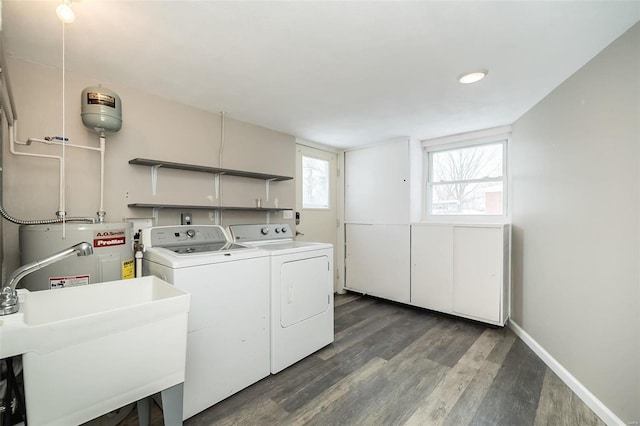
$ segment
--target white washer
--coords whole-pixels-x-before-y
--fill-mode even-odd
[[[179,288],[191,293],[191,306],[188,319],[187,350],[183,417],[187,419],[270,374],[269,310],[269,253],[257,249],[230,242],[221,227],[188,225],[156,227],[143,230],[143,243],[146,249],[143,261],[143,275],[155,275]]]
[[[277,373],[334,341],[333,282],[333,244],[293,241],[291,228],[286,224],[260,224],[258,225],[231,225],[229,229],[235,242],[252,245],[270,253],[271,263],[270,273],[271,287],[271,373]]]

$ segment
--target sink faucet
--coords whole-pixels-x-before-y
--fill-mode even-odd
[[[35,261],[22,266],[14,271],[10,276],[0,294],[0,316],[16,313],[19,309],[18,298],[16,287],[18,283],[23,277],[44,267],[62,260],[75,254],[78,256],[87,256],[93,254],[93,246],[87,242],[82,242],[51,255],[41,260]]]

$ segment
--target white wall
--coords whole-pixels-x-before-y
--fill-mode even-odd
[[[640,23],[632,28],[528,112],[513,125],[512,154],[513,187],[513,285],[512,318],[600,400],[625,422],[640,420],[640,279],[639,271],[640,247],[640,82]]]
[[[149,167],[128,165],[130,159],[140,157],[218,167],[221,136],[221,116],[180,104],[124,86],[67,72],[66,83],[66,135],[73,144],[98,146],[98,136],[83,127],[80,116],[80,94],[85,87],[100,84],[117,92],[121,98],[123,109],[123,126],[119,133],[106,136],[105,207],[108,222],[117,222],[126,217],[150,217],[152,212],[148,209],[128,209],[127,204],[137,202],[206,205],[216,205],[213,175],[164,169],[159,170],[157,196],[152,196]],[[61,91],[61,71],[10,57],[9,68],[19,121],[18,139],[62,134]],[[5,208],[12,216],[22,219],[52,218],[58,208],[58,175],[56,161],[17,157],[8,152],[8,136],[3,136],[3,199]],[[222,167],[290,176],[295,174],[295,137],[227,117]],[[69,216],[95,216],[99,206],[99,155],[94,152],[66,149],[67,197],[66,210]],[[222,205],[255,206],[255,198],[265,198],[265,182],[260,180],[223,176]],[[18,266],[18,226],[6,222],[3,235],[4,255],[3,270],[5,274]],[[270,183],[270,207],[276,197],[280,207],[294,207],[295,186],[293,180]],[[227,212],[222,214],[222,224],[265,222],[266,214],[254,212],[245,213]],[[159,224],[178,224],[180,216],[180,210],[160,210]],[[19,146],[19,150],[35,153],[60,153],[60,148],[35,144],[29,147]],[[207,211],[193,211],[195,224],[213,224],[212,215]],[[271,213],[271,222],[282,221],[282,213]]]

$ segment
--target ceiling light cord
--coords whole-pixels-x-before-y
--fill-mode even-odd
[[[65,61],[65,49],[66,45],[65,28],[66,24],[63,20],[62,25],[62,140],[66,141],[66,123],[65,119],[66,109],[66,103],[65,94],[66,90],[65,77],[66,72]],[[61,172],[62,174],[61,179],[62,183],[61,192],[61,210],[57,215],[62,218],[62,238],[66,239],[66,204],[65,175],[66,164],[65,159],[66,148],[64,142],[62,145],[62,163]]]

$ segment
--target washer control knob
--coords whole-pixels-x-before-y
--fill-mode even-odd
[[[190,229],[186,231],[186,235],[190,238],[193,238],[196,234],[195,230],[191,229]]]
[[[282,227],[281,231],[284,235],[287,231],[287,228],[286,227]]]
[[[281,229],[276,227],[275,230],[276,233],[280,233],[281,231],[279,230]]]
[[[265,226],[266,227],[262,227],[260,231],[262,235],[267,235],[269,232],[269,228]]]

